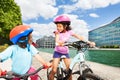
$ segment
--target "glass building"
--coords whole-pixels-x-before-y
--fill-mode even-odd
[[[38,47],[43,48],[54,48],[55,46],[55,38],[52,36],[44,36],[44,37],[37,40],[36,41],[37,47],[40,48]]]
[[[96,46],[100,46],[98,47],[105,46],[116,46],[114,45],[120,46],[120,17],[118,17],[118,18],[114,20],[110,23],[106,25],[100,27],[93,30],[89,31],[89,40],[92,41],[96,42]]]

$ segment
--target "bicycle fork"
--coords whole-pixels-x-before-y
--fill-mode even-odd
[[[71,64],[70,65],[70,69],[72,70],[76,63],[80,62],[84,62],[85,60],[85,56],[83,52],[79,52],[72,60]]]
[[[81,52],[79,53],[73,58],[71,63],[70,66],[69,70],[65,71],[64,71],[66,75],[63,80],[68,80],[70,76],[72,73],[73,67],[74,67],[76,63],[80,62],[84,62],[85,60],[85,58],[84,53]],[[81,73],[81,72],[80,71],[80,73]]]
[[[70,66],[70,70],[73,70],[73,66],[74,67],[76,63],[79,63],[78,67],[79,65],[79,71],[75,72],[78,73],[80,73],[78,74],[83,75],[83,71],[86,69],[89,69],[91,73],[92,71],[86,63],[85,65],[85,57],[84,53],[80,51],[73,59]]]

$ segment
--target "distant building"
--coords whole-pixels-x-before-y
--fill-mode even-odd
[[[119,17],[110,23],[106,25],[100,27],[96,29],[89,31],[89,40],[96,42],[97,46],[113,46],[117,45],[120,46],[120,17]]]
[[[48,36],[50,37],[45,36],[44,37],[39,39],[36,41],[37,47],[44,48],[54,48],[55,46],[55,40],[53,36]]]

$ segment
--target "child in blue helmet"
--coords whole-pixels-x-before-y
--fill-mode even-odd
[[[10,39],[13,43],[14,45],[9,46],[7,49],[0,53],[0,61],[2,62],[8,59],[9,58],[13,59],[12,60],[12,71],[19,74],[23,74],[31,72],[35,70],[32,66],[31,68],[32,62],[32,58],[33,56],[39,60],[37,61],[41,61],[39,62],[46,67],[47,66],[48,68],[51,64],[50,63],[46,63],[39,55],[39,51],[32,45],[32,38],[31,34],[33,30],[33,29],[28,26],[24,25],[20,25],[18,26],[17,26],[11,30],[10,35]],[[38,74],[34,75],[30,77],[31,79],[32,80],[38,80],[38,75],[36,75]],[[15,80],[21,80],[17,78],[14,78],[16,79],[12,79]]]

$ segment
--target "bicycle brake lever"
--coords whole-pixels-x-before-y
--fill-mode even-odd
[[[72,44],[70,42],[66,42],[65,41],[64,46],[70,46]]]

